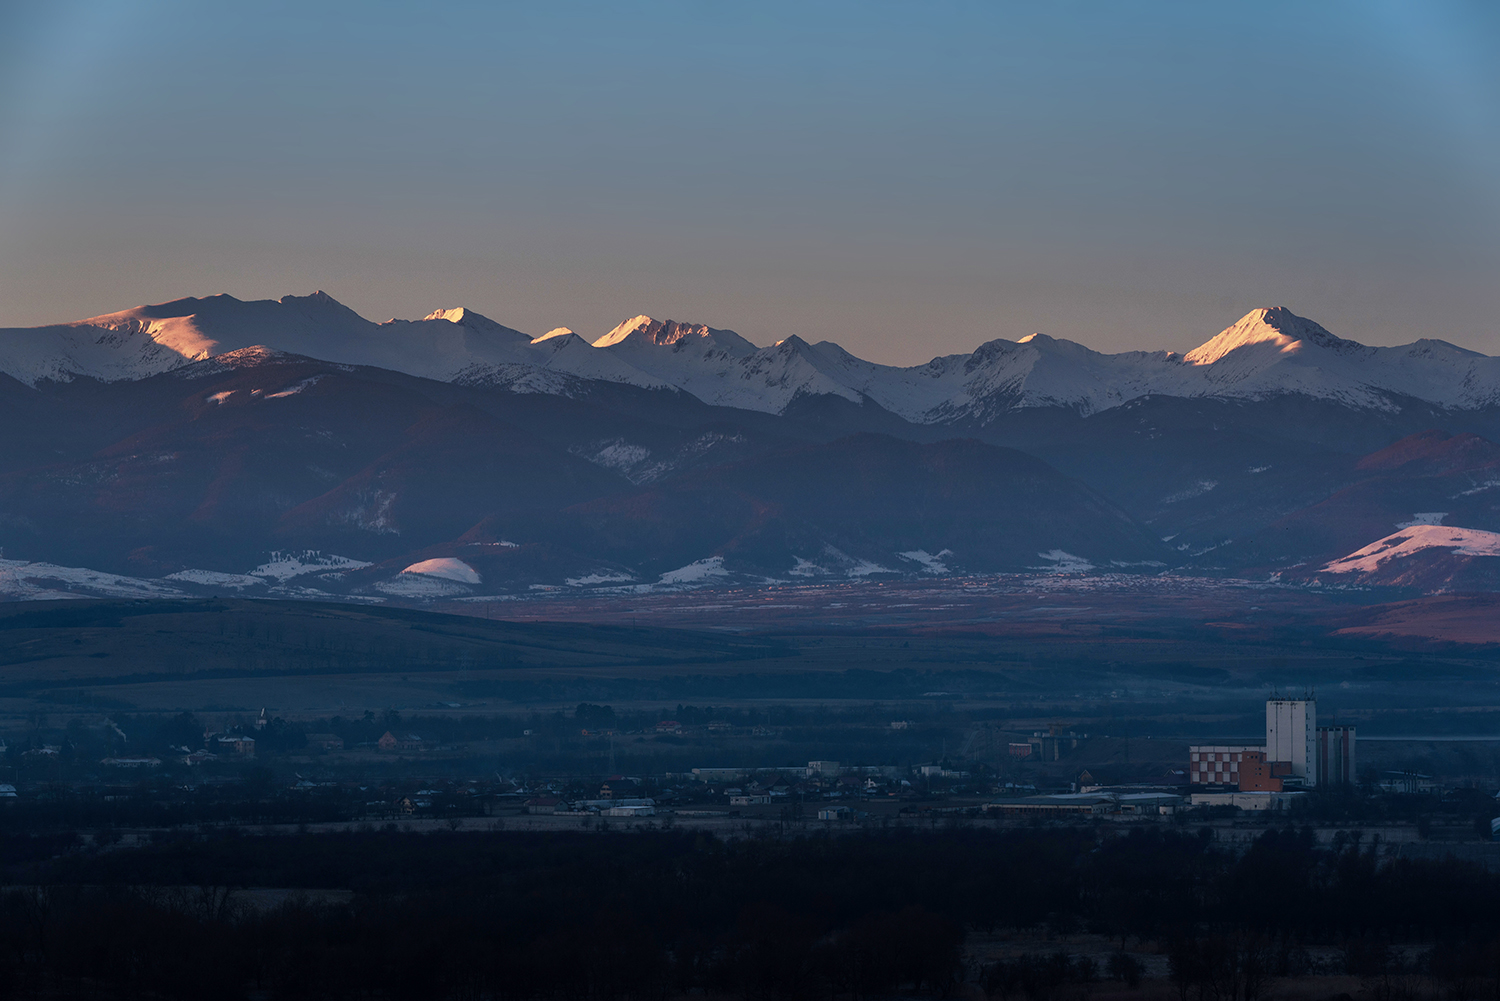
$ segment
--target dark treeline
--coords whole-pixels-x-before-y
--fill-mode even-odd
[[[191,825],[232,825],[304,824],[386,819],[387,810],[372,818],[363,793],[356,789],[333,788],[302,791],[287,789],[267,768],[251,767],[244,781],[219,785],[204,784],[192,789],[172,788],[165,778],[112,789],[69,789],[65,787],[43,791],[35,797],[6,807],[0,822],[0,843],[16,840],[7,836],[29,831],[92,829],[94,839],[117,839],[119,828],[175,828]],[[60,836],[79,846],[86,840],[73,832]],[[444,806],[459,806],[449,797],[435,797]],[[444,809],[441,815],[453,815],[458,809]]]
[[[670,718],[688,727],[723,721],[733,727],[807,728],[821,734],[828,725],[885,727],[894,714],[926,716],[925,726],[943,725],[946,706],[893,709],[878,704],[857,708],[766,706],[753,709],[678,704],[676,710],[631,711],[585,702],[570,712],[511,714],[428,714],[395,710],[289,721],[273,716],[265,727],[255,728],[253,714],[115,714],[105,722],[89,724],[75,717],[63,728],[45,728],[45,717],[35,716],[29,732],[11,735],[3,762],[10,767],[26,767],[25,751],[52,743],[59,748],[61,763],[97,764],[102,755],[167,755],[204,746],[207,733],[215,731],[244,732],[254,736],[258,756],[306,752],[308,734],[335,734],[349,747],[373,745],[386,731],[416,734],[433,746],[522,738],[528,734],[579,739],[582,729],[654,730],[659,722]]]
[[[1217,850],[1207,835],[1155,829],[1102,839],[1080,829],[996,832],[965,830],[734,841],[688,832],[553,835],[371,832],[301,837],[189,836],[132,849],[69,851],[56,843],[7,842],[4,877],[13,888],[0,895],[0,996],[79,994],[243,997],[259,990],[280,997],[450,998],[565,998],[662,997],[694,989],[756,997],[858,998],[897,991],[948,993],[960,979],[979,980],[994,993],[1042,999],[1064,982],[1108,975],[1135,982],[1141,973],[1123,952],[1102,971],[1061,956],[965,969],[961,948],[967,932],[1011,929],[1086,930],[1168,948],[1183,997],[1245,1000],[1266,976],[1302,973],[1297,957],[1310,945],[1336,946],[1355,973],[1390,971],[1393,943],[1434,942],[1429,971],[1456,970],[1492,982],[1500,878],[1456,862],[1380,861],[1356,842],[1319,850],[1308,831],[1271,831],[1240,855]],[[228,890],[244,886],[304,887],[310,896],[261,910],[237,906]],[[352,890],[351,900],[329,900],[326,890]]]

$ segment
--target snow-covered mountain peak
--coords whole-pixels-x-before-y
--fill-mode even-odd
[[[1270,349],[1283,354],[1294,354],[1302,350],[1305,344],[1341,351],[1363,347],[1355,342],[1339,338],[1315,322],[1296,315],[1284,307],[1256,308],[1208,341],[1186,354],[1183,359],[1188,365],[1212,365],[1238,350],[1266,344]]]
[[[474,333],[499,336],[505,339],[527,342],[532,340],[529,336],[495,321],[473,310],[462,307],[437,310],[424,317],[424,321],[445,321],[456,325]],[[388,322],[399,324],[405,321],[393,320]]]
[[[648,333],[653,325],[659,326],[659,322],[646,315],[640,315],[626,320],[619,324],[609,332],[593,342],[593,346],[601,348],[611,347],[616,344],[622,343],[633,334],[644,331]]]
[[[658,320],[646,315],[640,315],[625,321],[592,344],[599,348],[611,348],[622,345],[647,345],[681,350],[691,345],[699,346],[700,350],[719,350],[735,356],[752,355],[758,348],[733,331],[671,320]]]
[[[966,365],[971,368],[979,366],[998,358],[1004,358],[1012,356],[1023,350],[1022,343],[1001,338],[997,338],[980,344],[974,351],[967,356],[958,356],[966,358]],[[1032,337],[1037,335],[1028,335]]]
[[[435,310],[422,318],[426,320],[443,320],[462,325],[467,318],[479,315],[463,307]]]
[[[1020,339],[1017,343],[1034,349],[1044,354],[1079,358],[1095,358],[1104,357],[1101,353],[1079,342],[1040,333],[1032,333]]]
[[[307,321],[323,323],[369,323],[362,316],[324,291],[320,290],[304,296],[288,295],[273,301],[282,308],[284,314],[294,314]],[[230,295],[213,296],[213,300],[226,300],[225,309],[232,303],[235,307],[254,306],[255,302],[241,302]]]
[[[867,400],[918,424],[988,424],[1019,408],[1059,407],[1090,415],[1145,396],[1252,399],[1299,395],[1392,412],[1415,400],[1457,409],[1500,407],[1500,360],[1429,338],[1399,347],[1368,347],[1340,337],[1283,307],[1254,310],[1185,356],[1166,351],[1105,354],[1073,341],[1035,333],[1019,340],[991,339],[970,353],[940,356],[922,365],[902,367],[868,363],[829,341],[810,344],[794,333],[760,349],[733,331],[642,315],[629,318],[592,344],[564,326],[533,338],[465,308],[438,309],[422,319],[371,323],[322,291],[311,294],[245,302],[225,294],[139,307],[70,324],[0,331],[0,371],[30,385],[84,377],[107,381],[138,379],[244,351],[226,364],[252,364],[255,351],[271,350],[337,364],[366,365],[432,379],[502,387],[514,392],[570,394],[585,391],[582,379],[685,392],[707,403],[781,414],[799,397],[834,396],[861,403]]]

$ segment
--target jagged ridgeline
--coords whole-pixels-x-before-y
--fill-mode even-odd
[[[1281,308],[1255,310],[1193,351],[1105,354],[1039,334],[904,368],[866,363],[833,344],[790,336],[766,348],[710,326],[636,316],[591,342],[562,327],[535,338],[461,308],[377,324],[319,293],[246,303],[225,295],[147,306],[69,324],[0,332],[0,548],[0,594],[18,598],[64,594],[184,596],[211,592],[414,602],[601,590],[615,594],[700,587],[998,573],[1222,573],[1415,587],[1492,586],[1500,520],[1490,495],[1500,487],[1500,361],[1432,339],[1397,347],[1365,347]]]

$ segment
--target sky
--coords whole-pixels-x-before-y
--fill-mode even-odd
[[[535,335],[564,324],[592,339],[636,313],[732,328],[760,345],[791,335],[834,340],[867,359],[904,365],[1037,331],[1105,350],[1191,348],[1257,306],[1284,305],[1344,336],[1384,345],[1430,336],[1500,355],[1500,4],[1334,0],[1322,3],[1060,2],[460,3],[326,2],[207,4],[159,0],[0,0],[0,327],[60,322],[194,294],[270,298],[322,289],[373,320],[463,305]]]

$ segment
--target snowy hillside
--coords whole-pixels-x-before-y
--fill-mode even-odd
[[[108,381],[143,378],[197,361],[256,346],[331,362],[373,366],[444,381],[493,382],[538,392],[563,392],[570,377],[654,384],[650,378],[595,350],[577,336],[534,341],[528,336],[466,309],[438,310],[417,321],[369,322],[321,291],[308,296],[246,302],[227,295],[136,308],[67,325],[0,331],[0,370],[31,386],[43,380],[66,381],[82,375]]]
[[[841,381],[823,374],[802,340],[794,337],[767,348],[758,348],[734,332],[638,316],[624,322],[593,343],[594,347],[669,385],[677,387],[710,404],[779,413],[798,396],[830,394],[858,402],[859,394]]]
[[[1429,592],[1448,590],[1493,590],[1500,581],[1500,533],[1419,523],[1389,535],[1321,568],[1326,580],[1370,586],[1399,586],[1418,587]]]
[[[1500,534],[1470,529],[1452,528],[1434,524],[1415,524],[1381,539],[1347,556],[1329,563],[1322,570],[1329,573],[1370,573],[1378,570],[1389,561],[1403,559],[1431,549],[1445,549],[1457,556],[1500,556]]]
[[[1250,399],[1296,393],[1364,408],[1395,409],[1403,396],[1458,409],[1475,409],[1500,402],[1500,360],[1429,338],[1398,348],[1371,348],[1335,336],[1319,325],[1281,308],[1256,310],[1185,356],[1168,351],[1103,354],[1071,341],[1034,334],[1015,342],[998,339],[983,344],[972,353],[939,357],[924,365],[904,368],[870,363],[827,341],[811,344],[794,335],[768,348],[756,349],[736,333],[640,316],[627,321],[594,343],[637,369],[710,403],[781,413],[797,396],[827,394],[857,401],[863,397],[914,423],[987,422],[1001,413],[1021,408],[1064,407],[1089,415],[1149,395]]]
[[[136,379],[257,345],[326,361],[373,366],[438,380],[505,388],[516,392],[572,395],[584,380],[603,380],[654,389],[677,388],[707,403],[779,414],[802,396],[832,396],[855,402],[868,400],[907,420],[924,424],[987,424],[1009,410],[1057,406],[1090,415],[1150,395],[1186,398],[1258,399],[1295,394],[1393,413],[1407,397],[1448,408],[1472,410],[1500,404],[1500,360],[1428,338],[1401,347],[1366,347],[1281,308],[1257,309],[1186,355],[1169,352],[1098,353],[1078,343],[1035,334],[1017,341],[991,340],[970,353],[939,357],[921,366],[895,367],[867,362],[828,341],[811,344],[794,334],[764,349],[728,330],[637,315],[591,343],[564,327],[533,338],[466,309],[441,309],[415,321],[370,322],[322,293],[246,303],[226,295],[141,307],[66,325],[0,331],[0,370],[27,384],[85,376],[107,381]]]

